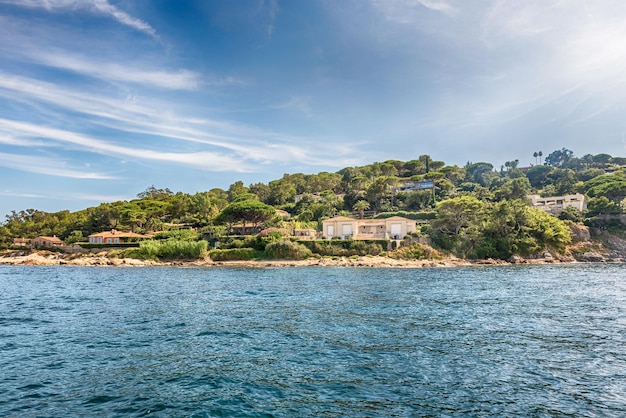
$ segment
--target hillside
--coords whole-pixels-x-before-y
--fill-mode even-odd
[[[625,231],[626,191],[626,158],[600,154],[576,157],[572,151],[563,148],[548,154],[542,162],[543,153],[534,153],[537,164],[521,168],[517,159],[498,167],[486,162],[468,162],[463,168],[434,160],[426,154],[409,161],[390,160],[359,167],[347,167],[334,173],[289,174],[270,182],[245,185],[240,181],[234,183],[226,190],[215,188],[192,194],[151,187],[138,194],[135,200],[106,203],[75,212],[64,211],[52,213],[31,209],[12,212],[0,227],[0,248],[11,248],[14,238],[32,239],[38,236],[58,237],[68,243],[85,242],[88,235],[107,230],[129,231],[140,234],[161,232],[163,238],[171,238],[176,230],[192,228],[199,233],[192,238],[231,236],[234,225],[241,223],[260,228],[274,228],[285,231],[303,228],[321,230],[321,221],[338,215],[358,217],[382,218],[397,215],[417,220],[419,227],[412,237],[428,239],[438,251],[463,258],[482,259],[507,259],[514,255],[531,256],[547,249],[563,254],[572,244],[572,225],[588,226],[593,238],[615,247],[603,234],[609,232],[618,239]],[[585,195],[586,210],[567,208],[556,216],[531,206],[528,195],[548,196]]]

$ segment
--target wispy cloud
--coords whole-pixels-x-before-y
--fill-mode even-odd
[[[125,12],[119,10],[116,6],[112,5],[106,0],[92,0],[94,6],[97,10],[114,18],[122,24],[148,34],[156,38],[156,31],[147,23],[140,19],[131,16]]]
[[[67,193],[56,193],[52,194],[40,193],[27,193],[8,190],[0,191],[0,196],[26,198],[30,198],[48,200],[59,200],[72,201],[81,200],[97,202],[111,202],[115,201],[128,200],[130,196],[114,195],[99,195],[89,194]]]
[[[276,20],[279,9],[278,5],[277,0],[261,0],[259,9],[267,11],[268,22],[266,26],[266,29],[268,40],[271,39],[274,31],[275,20]]]
[[[31,50],[22,50],[15,53],[35,63],[55,68],[74,72],[86,77],[96,78],[112,82],[123,82],[163,89],[184,90],[193,90],[199,87],[203,82],[202,78],[198,73],[187,70],[167,71],[163,70],[157,71],[144,68],[139,68],[130,63],[120,64],[96,58],[85,59],[77,55],[58,50],[53,51]],[[241,82],[235,78],[215,80],[214,84],[236,84]]]
[[[156,30],[152,26],[140,19],[132,16],[109,3],[108,0],[0,0],[0,2],[24,7],[35,8],[43,8],[51,12],[61,10],[85,10],[109,16],[116,20],[121,24],[147,34],[153,37],[157,38]]]
[[[79,170],[65,167],[65,163],[61,161],[33,156],[28,156],[16,154],[0,153],[0,166],[20,171],[68,178],[81,179],[110,180],[116,179],[116,177],[100,173],[86,172]]]
[[[149,160],[185,164],[213,171],[248,171],[249,169],[243,161],[224,154],[212,152],[202,152],[182,153],[157,151],[144,148],[134,148],[118,145],[66,130],[44,127],[25,122],[21,122],[4,119],[0,119],[0,132],[8,132],[14,137],[37,138],[45,138],[61,144],[70,144],[74,149],[89,152],[117,156],[129,157],[140,160]]]
[[[131,137],[140,134],[168,140],[171,148],[179,149],[175,142],[182,141],[219,149],[218,153],[207,155],[181,157],[175,154],[164,154],[159,157],[152,155],[152,159],[168,158],[172,162],[188,162],[195,166],[206,164],[205,169],[247,171],[252,169],[251,162],[258,164],[286,164],[296,161],[310,165],[339,165],[342,157],[355,153],[348,142],[340,148],[327,149],[314,146],[316,139],[283,134],[227,121],[176,116],[171,103],[166,104],[154,99],[137,102],[118,97],[111,97],[104,94],[82,91],[28,78],[0,73],[0,96],[35,107],[42,102],[48,109],[52,105],[75,114],[82,114],[89,118],[91,125],[105,126]],[[14,143],[22,142],[26,145],[39,140],[34,126],[27,126],[22,123],[15,123],[9,126],[6,120],[0,127],[5,126],[5,138],[11,138]],[[283,110],[286,106],[299,111],[310,111],[307,98],[295,98],[279,107]],[[63,138],[63,133],[51,131],[40,137]],[[114,149],[117,155],[129,155],[129,151]],[[79,118],[73,115],[71,125],[79,124]],[[134,156],[150,155],[141,150]],[[77,138],[74,143],[88,143]],[[221,160],[214,165],[215,155]],[[102,149],[104,143],[92,149]]]
[[[451,17],[457,14],[458,9],[450,4],[450,2],[441,0],[370,0],[372,7],[385,17],[388,21],[405,24],[418,24],[423,18],[424,11],[436,12],[446,16]]]

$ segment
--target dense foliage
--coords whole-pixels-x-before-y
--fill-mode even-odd
[[[228,243],[232,235],[249,233],[251,229],[274,228],[289,230],[305,227],[319,229],[321,220],[337,215],[364,217],[404,216],[419,221],[423,235],[429,236],[436,247],[463,257],[506,258],[514,254],[531,254],[546,248],[561,250],[569,242],[568,222],[582,222],[597,228],[624,229],[623,216],[626,211],[626,158],[602,154],[576,157],[573,151],[563,148],[550,153],[534,152],[531,167],[521,167],[518,159],[508,161],[498,169],[488,162],[468,162],[464,167],[450,166],[425,154],[408,161],[389,160],[358,167],[347,167],[335,173],[289,174],[268,183],[254,183],[247,186],[238,180],[226,190],[215,188],[208,191],[190,194],[151,187],[138,194],[135,200],[106,203],[76,212],[63,211],[48,213],[32,209],[11,212],[0,227],[0,247],[10,247],[14,238],[33,238],[39,236],[56,236],[71,244],[85,242],[90,234],[113,229],[147,234],[154,233],[153,242],[141,244],[141,257],[152,258],[181,257],[203,251],[180,247],[184,241],[195,243],[201,237]],[[582,192],[588,199],[587,213],[567,210],[558,218],[530,207],[525,199],[527,195],[555,196]],[[345,243],[313,241],[304,245],[314,253],[333,256],[375,254],[388,250],[379,243]],[[276,244],[280,237],[240,239],[238,248],[252,248],[256,258],[270,243],[272,254],[296,252],[286,240]]]

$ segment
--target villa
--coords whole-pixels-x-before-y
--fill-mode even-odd
[[[13,241],[13,246],[16,247],[29,247],[30,245],[31,240],[30,239],[22,238],[14,238]]]
[[[131,241],[139,239],[145,239],[150,237],[148,236],[131,232],[122,232],[114,229],[112,230],[93,234],[88,236],[89,244],[112,244]]]
[[[51,237],[47,236],[40,236],[32,240],[31,246],[35,248],[40,247],[57,247],[65,245],[62,240],[55,236]]]
[[[543,198],[538,195],[529,195],[528,198],[530,199],[532,206],[538,208],[555,215],[559,214],[568,207],[572,207],[577,209],[581,212],[587,210],[587,203],[584,195],[578,193],[578,194],[559,196],[547,197]]]
[[[416,230],[416,221],[397,216],[383,219],[358,219],[341,216],[337,216],[323,221],[323,237],[330,239],[338,237],[342,239],[368,240],[385,239],[401,240],[408,234]]]

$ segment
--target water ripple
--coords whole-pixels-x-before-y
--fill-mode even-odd
[[[336,268],[251,269],[99,268],[0,266],[0,416],[169,416],[202,417],[227,416],[269,417],[290,416],[530,416],[623,417],[626,413],[626,287],[622,265],[582,265],[428,269],[358,269]]]

